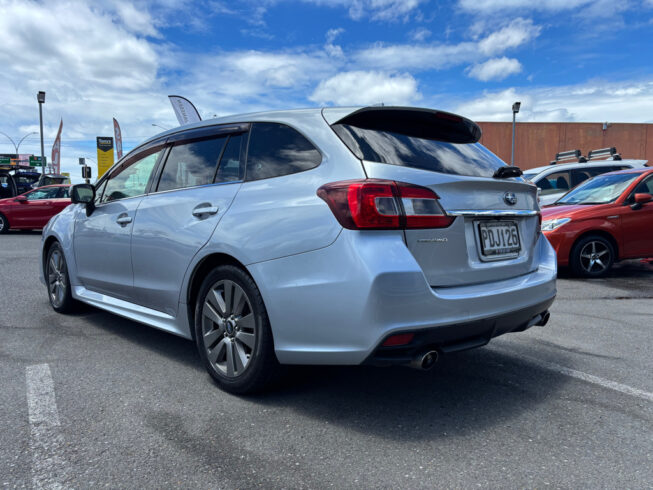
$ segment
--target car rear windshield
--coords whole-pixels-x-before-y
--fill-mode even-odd
[[[470,143],[462,144],[410,136],[388,131],[365,129],[345,124],[336,124],[332,127],[342,140],[357,157],[364,160],[457,175],[492,177],[496,169],[506,165],[503,161],[479,143]]]

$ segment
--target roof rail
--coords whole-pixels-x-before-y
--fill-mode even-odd
[[[551,161],[549,165],[554,165],[561,162],[568,163],[572,161],[576,161],[582,163],[587,162],[587,157],[582,156],[580,148],[575,150],[571,150],[560,152],[556,154],[555,160]]]
[[[615,160],[621,160],[622,158],[617,151],[616,147],[610,147],[606,148],[599,149],[591,150],[588,155],[589,160],[600,158]]]

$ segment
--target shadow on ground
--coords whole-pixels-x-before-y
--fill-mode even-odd
[[[533,408],[555,394],[568,380],[564,377],[544,370],[523,360],[486,348],[446,356],[430,371],[423,372],[403,367],[381,368],[355,366],[347,367],[297,366],[289,368],[278,385],[266,393],[240,398],[238,402],[254,410],[292,411],[297,415],[344,427],[349,430],[385,438],[408,441],[452,436],[498,424],[510,424],[510,420]],[[198,385],[203,394],[188,394],[203,399],[209,392],[208,398],[233,396],[220,391],[200,364],[193,342],[102,312],[88,314],[86,320],[100,329],[167,358],[181,367],[193,369],[202,380]]]

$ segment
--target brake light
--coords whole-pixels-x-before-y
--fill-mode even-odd
[[[431,189],[406,183],[375,179],[366,179],[335,182],[323,185],[317,190],[317,195],[327,203],[336,218],[343,227],[350,229],[418,229],[447,227],[453,222],[454,218],[446,215],[439,203],[439,198]]]

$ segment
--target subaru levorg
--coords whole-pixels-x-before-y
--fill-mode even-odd
[[[496,336],[546,323],[555,294],[556,254],[541,233],[536,188],[479,143],[481,129],[468,119],[441,111],[400,107],[368,107],[295,110],[231,116],[172,129],[148,140],[117,162],[95,185],[81,184],[71,187],[72,205],[51,220],[43,232],[41,268],[51,305],[58,312],[68,312],[80,301],[195,341],[203,364],[221,387],[232,392],[250,392],[266,386],[282,364],[405,365],[428,369],[440,354],[481,346]]]

